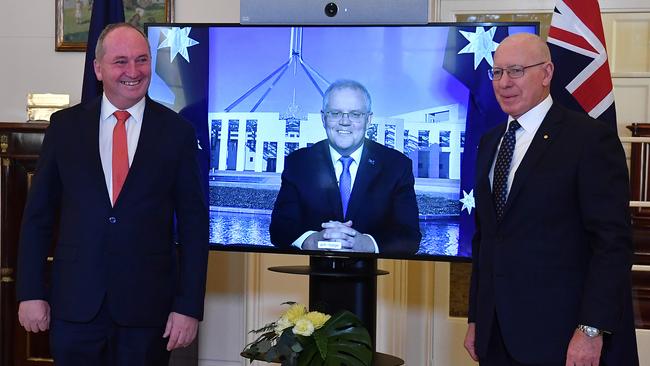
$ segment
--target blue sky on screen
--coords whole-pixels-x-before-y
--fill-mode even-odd
[[[303,27],[302,57],[304,61],[330,82],[342,78],[356,79],[366,85],[373,99],[373,111],[378,115],[389,116],[437,106],[457,103],[461,106],[460,117],[464,119],[467,96],[466,88],[442,68],[448,29],[444,27]],[[212,57],[210,61],[209,112],[220,112],[290,59],[291,27],[251,27],[244,33],[240,27],[211,28],[210,45]],[[284,111],[295,96],[296,103],[307,113],[318,113],[321,108],[321,95],[298,64],[290,66],[256,110],[261,112]],[[231,111],[250,111],[267,89],[267,83],[242,101]]]

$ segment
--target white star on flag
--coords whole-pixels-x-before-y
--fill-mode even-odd
[[[491,66],[493,66],[493,58],[492,54],[496,49],[499,43],[493,41],[494,36],[497,29],[496,27],[492,27],[486,32],[483,27],[476,27],[476,31],[475,33],[458,30],[469,42],[465,47],[458,52],[458,54],[473,53],[474,55],[474,69],[476,70],[483,59]]]
[[[466,209],[467,209],[468,213],[468,215],[471,214],[472,209],[475,208],[475,200],[473,194],[473,190],[471,190],[469,194],[465,191],[463,189],[463,198],[459,200],[463,205],[462,204],[461,212]]]
[[[158,49],[169,47],[170,49],[170,64],[174,59],[178,53],[189,63],[190,62],[187,48],[200,43],[188,36],[192,27],[179,28],[181,27],[173,27],[169,29],[164,29],[160,30],[164,33],[166,39],[159,45]]]

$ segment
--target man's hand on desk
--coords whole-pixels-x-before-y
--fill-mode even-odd
[[[368,236],[352,228],[352,221],[348,221],[343,223],[336,221],[331,221],[321,224],[323,230],[311,234],[303,243],[302,250],[321,250],[318,247],[318,241],[335,241],[341,243],[341,250],[347,251],[364,252],[374,252],[375,248],[373,240]]]

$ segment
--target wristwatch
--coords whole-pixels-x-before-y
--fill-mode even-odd
[[[578,329],[586,335],[591,338],[596,337],[602,335],[602,331],[596,328],[590,326],[584,325],[578,325]]]

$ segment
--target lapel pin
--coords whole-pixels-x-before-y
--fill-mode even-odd
[[[369,164],[374,166],[375,164],[375,160],[371,158],[369,158],[368,161]]]
[[[546,140],[550,137],[549,136],[548,134],[544,134],[543,138]]]

